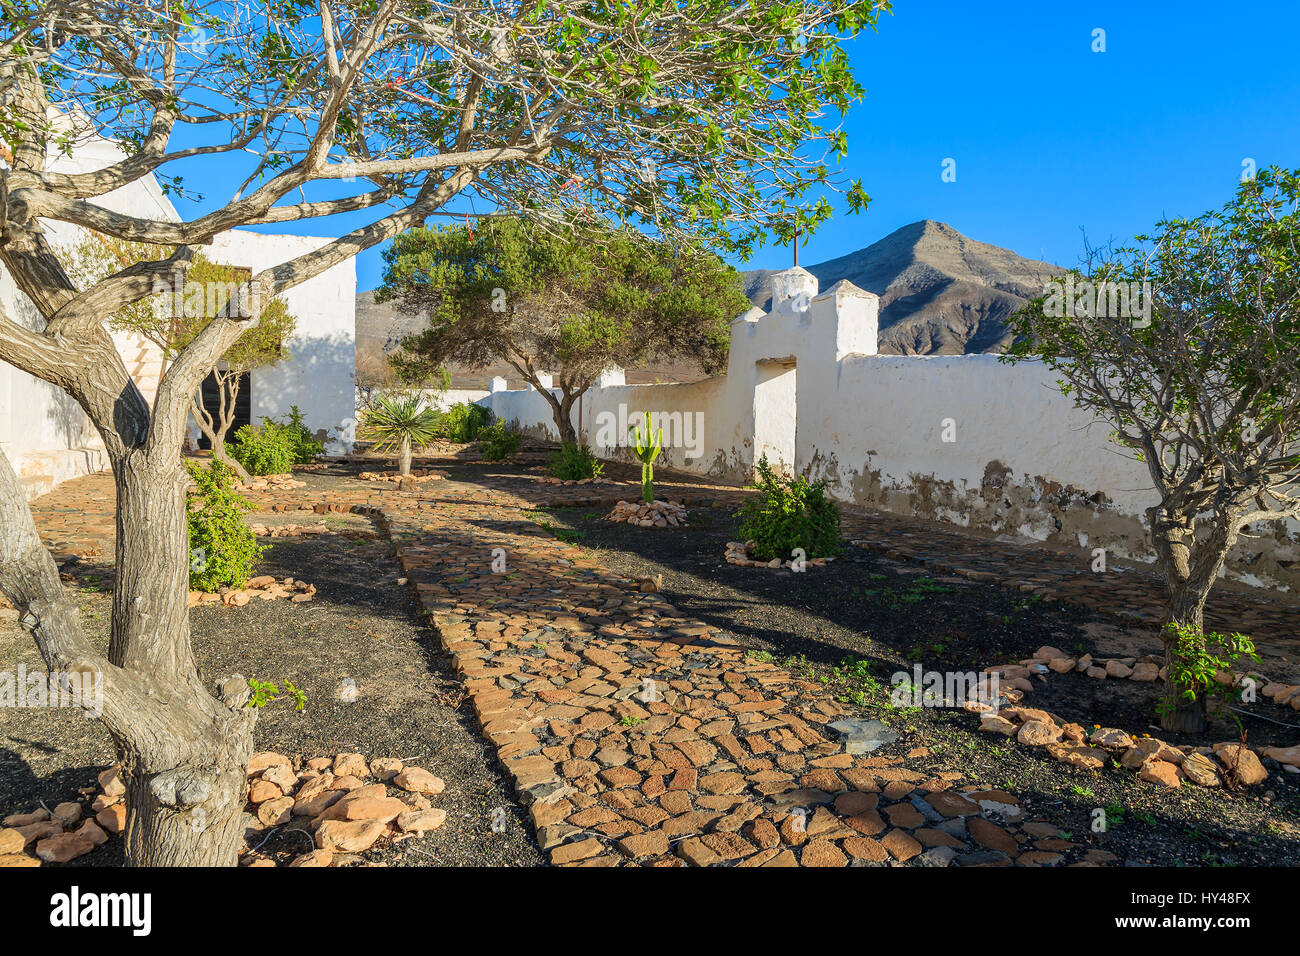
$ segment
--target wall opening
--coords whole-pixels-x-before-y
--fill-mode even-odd
[[[235,431],[243,425],[251,424],[251,374],[246,372],[241,375],[235,403],[234,414],[230,428],[223,438],[227,443],[231,442]],[[201,399],[203,407],[215,424],[219,421],[220,400],[219,387],[214,373],[210,373],[201,385]],[[212,446],[207,437],[200,434],[198,445],[200,449],[208,450]]]
[[[796,472],[796,362],[792,359],[756,362],[757,382],[754,392],[753,418],[754,422],[754,464],[765,454],[775,473],[793,476]]]

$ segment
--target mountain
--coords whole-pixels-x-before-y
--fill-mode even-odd
[[[1029,299],[1041,295],[1047,278],[1065,271],[1054,265],[1024,258],[1007,249],[972,240],[945,223],[925,220],[902,227],[874,244],[841,257],[805,267],[818,278],[822,291],[843,278],[880,297],[879,351],[886,354],[955,354],[1004,351],[1012,339],[1005,321]],[[772,269],[746,271],[745,292],[759,309],[770,309]]]

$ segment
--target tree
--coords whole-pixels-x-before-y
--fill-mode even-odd
[[[400,235],[385,253],[385,279],[375,301],[392,301],[408,314],[429,314],[429,327],[406,340],[392,359],[403,375],[418,379],[448,362],[478,367],[503,359],[548,400],[561,442],[577,444],[571,409],[607,367],[636,365],[649,359],[692,359],[710,373],[725,365],[732,320],[749,306],[739,273],[713,255],[649,239],[632,229],[617,229],[581,218],[567,229],[554,230],[517,218],[493,219],[478,229],[457,225],[435,230],[419,229]],[[558,397],[539,378],[547,370],[557,372]]]
[[[239,306],[239,284],[247,278],[243,269],[210,261],[196,253],[186,266],[155,285],[156,294],[125,306],[108,319],[110,327],[138,334],[160,349],[167,364],[213,319]],[[225,439],[232,426],[242,377],[255,369],[274,366],[291,357],[284,345],[296,329],[296,317],[289,312],[285,298],[276,296],[262,308],[260,321],[232,344],[213,371],[218,393],[217,415],[211,415],[204,405],[200,389],[194,393],[191,414],[196,424],[211,446],[212,456],[231,468],[243,482],[250,480],[247,470],[226,451]],[[80,288],[103,279],[120,269],[171,254],[172,250],[109,237],[91,232],[63,254],[71,277]]]
[[[1164,632],[1168,686],[1161,721],[1168,731],[1200,731],[1205,725],[1205,698],[1178,677],[1189,660],[1205,659],[1204,605],[1231,548],[1252,524],[1300,516],[1300,498],[1294,486],[1300,471],[1300,172],[1274,168],[1240,185],[1233,202],[1197,218],[1161,220],[1155,237],[1137,236],[1135,246],[1090,255],[1085,268],[1058,282],[1012,319],[1018,337],[1007,359],[1040,358],[1061,376],[1061,391],[1114,428],[1111,438],[1145,464],[1160,500],[1146,512],[1156,558],[1169,594],[1169,625]]]
[[[809,201],[807,190],[838,186],[828,164],[844,155],[846,139],[826,110],[842,113],[862,94],[849,72],[842,40],[875,23],[881,8],[858,0],[735,4],[721,0],[635,0],[611,6],[576,0],[421,0],[179,0],[125,5],[104,0],[5,0],[0,26],[0,132],[8,164],[0,170],[0,260],[39,317],[34,330],[0,314],[0,359],[65,391],[79,403],[103,439],[116,490],[115,586],[107,657],[87,642],[7,461],[0,459],[0,588],[21,613],[49,668],[103,673],[103,718],[126,769],[126,859],[131,865],[235,864],[254,733],[250,687],[237,675],[213,688],[201,680],[192,654],[186,596],[189,561],[181,448],[194,393],[230,347],[261,320],[261,306],[283,292],[436,215],[462,216],[469,201],[559,223],[573,204],[686,241],[711,240],[743,253],[768,236],[811,230],[831,213],[827,200]],[[228,229],[309,222],[339,238],[254,274],[239,290],[239,308],[208,323],[169,363],[151,408],[121,361],[102,319],[146,298],[204,245]],[[83,290],[72,281],[40,223],[53,221],[175,251],[122,268]],[[151,211],[126,212],[103,197],[151,178],[171,195],[193,198],[185,179],[196,161],[218,161],[243,183],[233,195],[180,222]],[[98,169],[68,171],[52,162],[92,133],[119,145],[122,155]],[[845,197],[854,210],[868,202],[860,184],[849,183]]]
[[[418,394],[406,395],[384,395],[375,399],[373,405],[363,412],[358,434],[363,440],[373,441],[377,451],[398,451],[398,474],[404,477],[410,474],[413,447],[424,447],[436,440],[440,416],[436,410],[425,406],[423,397]]]

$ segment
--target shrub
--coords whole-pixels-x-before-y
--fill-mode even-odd
[[[591,451],[588,447],[565,441],[558,451],[551,453],[549,464],[549,471],[552,476],[564,480],[577,480],[600,477],[604,471],[604,464]]]
[[[243,425],[234,434],[235,443],[229,449],[231,455],[251,475],[283,474],[289,472],[295,462],[299,447],[299,435],[289,427],[265,417],[261,426]]]
[[[290,410],[287,423],[283,426],[293,433],[295,442],[294,457],[294,464],[308,464],[324,453],[324,446],[313,434],[307,426],[303,415],[298,406],[293,405]]]
[[[478,440],[484,443],[483,457],[489,461],[500,461],[513,455],[517,452],[523,440],[523,434],[509,429],[502,420],[480,430],[478,434]]]
[[[764,455],[759,462],[757,487],[761,494],[747,499],[738,513],[741,537],[756,541],[752,552],[756,558],[764,560],[775,558],[789,559],[795,548],[802,548],[808,558],[836,555],[842,550],[839,508],[825,494],[825,480],[809,483],[803,476],[787,477],[775,475]]]
[[[460,402],[448,408],[442,417],[440,431],[447,441],[457,443],[466,443],[476,440],[481,430],[491,422],[492,412],[484,406],[464,402]]]
[[[192,589],[213,593],[223,587],[240,588],[247,583],[256,562],[266,549],[258,544],[254,535],[244,522],[242,514],[253,506],[234,491],[233,470],[217,460],[211,460],[206,468],[187,462],[187,469],[198,490],[187,495],[187,522],[191,552],[190,585]]]

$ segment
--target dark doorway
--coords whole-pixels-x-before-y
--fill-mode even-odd
[[[234,416],[230,428],[224,436],[225,442],[230,442],[235,431],[240,427],[251,423],[251,374],[246,372],[240,376],[239,387],[235,402]],[[201,400],[204,409],[211,418],[215,425],[219,420],[220,401],[218,384],[214,373],[210,373],[201,385]],[[208,451],[212,445],[205,435],[200,434],[198,447]]]

